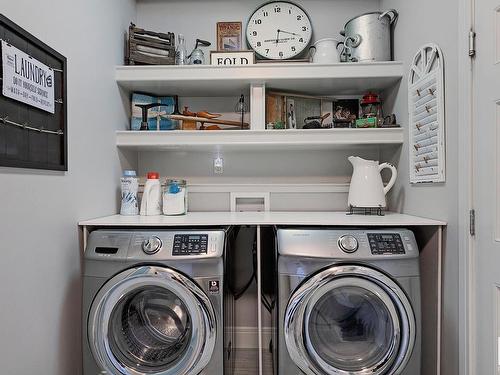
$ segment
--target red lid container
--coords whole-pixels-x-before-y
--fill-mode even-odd
[[[159,173],[157,172],[148,172],[147,175],[147,179],[159,179],[160,177]]]
[[[376,104],[380,103],[379,97],[378,95],[371,92],[370,92],[366,94],[362,97],[361,104]]]

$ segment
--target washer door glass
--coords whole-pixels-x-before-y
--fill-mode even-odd
[[[381,363],[394,346],[394,322],[391,313],[385,303],[372,291],[356,286],[342,286],[331,290],[322,295],[312,307],[306,323],[306,336],[309,348],[313,350],[318,356],[333,368],[350,372],[354,372],[369,368],[373,368]]]
[[[215,311],[207,295],[197,284],[187,277],[171,269],[152,266],[142,266],[121,272],[107,282],[97,294],[89,314],[88,329],[89,344],[95,359],[102,370],[109,374],[141,375],[146,374],[164,375],[197,374],[209,363],[215,347],[216,335],[216,320]]]
[[[169,290],[156,287],[150,287],[146,286],[133,291],[123,297],[113,309],[109,322],[109,328],[110,348],[119,361],[127,366],[143,372],[161,371],[169,367],[186,353],[193,333],[192,321],[186,306],[178,296]]]

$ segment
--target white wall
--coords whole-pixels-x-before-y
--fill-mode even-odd
[[[69,171],[65,173],[0,168],[0,295],[0,333],[1,373],[7,375],[71,375],[80,373],[81,363],[80,335],[81,265],[77,225],[77,220],[113,213],[117,208],[117,185],[121,168],[115,145],[115,130],[126,126],[128,122],[120,94],[114,81],[114,66],[123,62],[123,36],[129,22],[135,15],[135,2],[121,0],[105,1],[93,0],[79,1],[57,0],[42,2],[23,0],[0,0],[0,12],[64,55],[68,58],[68,123]]]
[[[458,264],[459,260],[458,243],[458,176],[459,172],[458,157],[458,114],[459,110],[458,75],[458,10],[459,2],[452,0],[434,1],[430,0],[412,1],[382,0],[381,9],[395,8],[401,13],[395,29],[395,60],[405,61],[406,73],[413,56],[423,43],[434,42],[442,48],[445,61],[446,142],[446,184],[409,185],[408,154],[408,142],[404,144],[399,162],[399,176],[392,193],[392,207],[406,213],[446,220],[448,221],[444,259],[443,312],[443,320],[442,375],[458,375]],[[399,89],[390,100],[395,100],[394,108],[398,118],[406,130],[405,139],[407,139],[408,116],[407,91],[407,76],[405,76]]]

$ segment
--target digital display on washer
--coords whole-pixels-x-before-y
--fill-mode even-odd
[[[405,251],[403,243],[399,234],[389,233],[368,233],[368,239],[371,251],[371,253],[375,255],[394,254],[405,254]]]
[[[190,235],[192,234],[176,234],[174,237],[174,242],[173,246],[172,255],[176,256],[193,255],[206,254],[208,247],[208,234]]]

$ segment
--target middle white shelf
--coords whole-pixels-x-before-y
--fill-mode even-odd
[[[266,130],[227,130],[205,131],[116,131],[116,143],[118,147],[138,151],[197,150],[201,151],[236,150],[294,150],[299,149],[310,150],[333,149],[347,149],[355,146],[378,145],[401,145],[403,141],[403,128],[369,128],[365,129],[337,128],[335,129]]]
[[[402,62],[396,61],[383,62],[323,64],[300,63],[261,63],[253,65],[240,67],[219,67],[207,65],[169,66],[120,66],[116,67],[115,75],[118,85],[127,92],[139,91],[157,95],[201,96],[222,96],[238,95],[249,90],[250,85],[264,85],[269,89],[315,95],[342,95],[361,94],[369,90],[381,91],[397,84],[402,78],[404,74]]]

